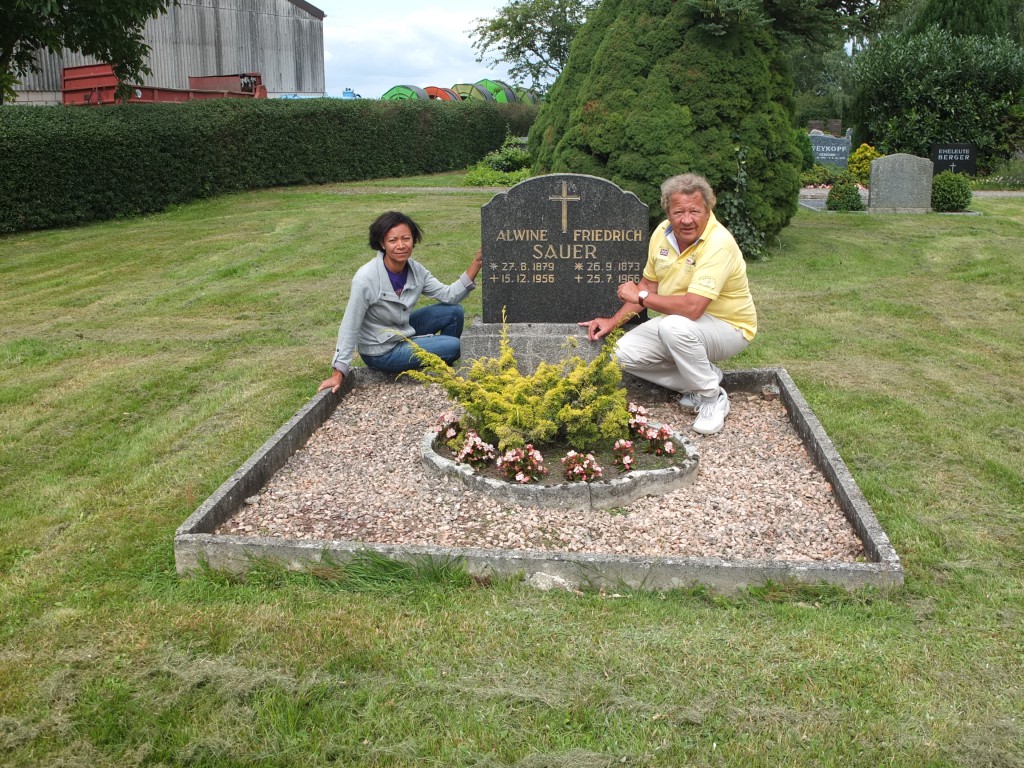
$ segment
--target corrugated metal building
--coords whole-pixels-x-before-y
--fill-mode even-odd
[[[147,22],[144,37],[151,49],[148,64],[153,73],[145,78],[145,86],[182,89],[188,88],[188,77],[259,72],[270,97],[288,94],[323,96],[325,92],[323,35],[324,12],[303,0],[180,0],[180,6],[170,8],[167,14]],[[57,104],[61,102],[61,73],[63,67],[97,63],[94,59],[65,51],[61,57],[44,51],[39,58],[41,71],[26,76],[18,91],[17,103]]]

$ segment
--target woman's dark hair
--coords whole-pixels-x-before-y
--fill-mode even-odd
[[[422,238],[422,232],[418,225],[408,216],[403,213],[394,211],[389,211],[380,215],[369,227],[369,244],[371,249],[375,251],[383,250],[382,244],[385,236],[390,230],[399,225],[404,224],[408,226],[413,236],[414,245],[419,243]]]

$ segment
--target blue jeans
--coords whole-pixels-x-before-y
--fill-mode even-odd
[[[436,303],[414,311],[410,315],[410,324],[414,330],[413,340],[416,346],[407,341],[400,342],[389,351],[377,356],[360,355],[368,368],[392,373],[396,373],[422,367],[414,353],[417,346],[438,356],[450,365],[460,358],[461,350],[460,339],[464,324],[464,309],[458,305]]]

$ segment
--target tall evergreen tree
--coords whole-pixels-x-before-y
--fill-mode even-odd
[[[918,13],[910,30],[911,35],[922,34],[932,27],[937,27],[946,31],[955,36],[969,36],[1000,37],[1009,35],[1014,31],[1012,21],[1013,17],[1012,8],[1015,4],[1015,0],[926,0]]]
[[[810,36],[826,29],[835,12],[795,15],[801,0],[603,0],[574,40],[566,68],[551,90],[529,135],[538,172],[574,172],[598,175],[636,193],[651,209],[652,217],[660,217],[659,183],[670,175],[691,170],[705,175],[720,198],[716,212],[737,238],[749,258],[759,256],[766,242],[787,224],[797,209],[801,155],[793,123],[793,85],[780,34]],[[774,25],[774,18],[783,18],[784,28]]]

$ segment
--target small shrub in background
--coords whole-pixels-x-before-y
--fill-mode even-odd
[[[810,170],[804,171],[801,175],[801,182],[802,186],[820,187],[831,186],[843,172],[843,169],[838,166],[830,164],[815,164]]]
[[[462,181],[463,186],[485,187],[490,186],[511,187],[531,177],[530,168],[508,172],[497,171],[480,165],[470,167]]]
[[[486,154],[479,163],[497,171],[510,172],[530,168],[532,162],[531,157],[526,147],[526,137],[515,137],[510,135],[505,138],[500,148]]]
[[[469,169],[462,183],[467,186],[512,186],[530,177],[532,161],[526,146],[526,138],[508,135],[500,148],[488,153],[476,164]]]
[[[873,147],[866,143],[862,143],[858,149],[853,152],[848,159],[847,170],[856,182],[864,186],[868,186],[870,182],[871,168],[871,161],[878,158],[883,155]]]
[[[811,170],[815,164],[815,159],[809,133],[802,129],[796,129],[797,136],[797,140],[801,153],[802,158],[801,173]]]
[[[846,176],[837,181],[830,190],[826,200],[826,209],[833,211],[863,211],[864,207],[857,184]]]
[[[971,184],[974,189],[991,190],[1016,189],[1024,189],[1024,157],[1019,157],[998,163],[989,175],[973,180]]]
[[[951,212],[964,211],[969,206],[972,199],[972,192],[968,178],[962,174],[957,174],[947,170],[936,175],[933,179],[931,205],[933,210],[939,212]]]

